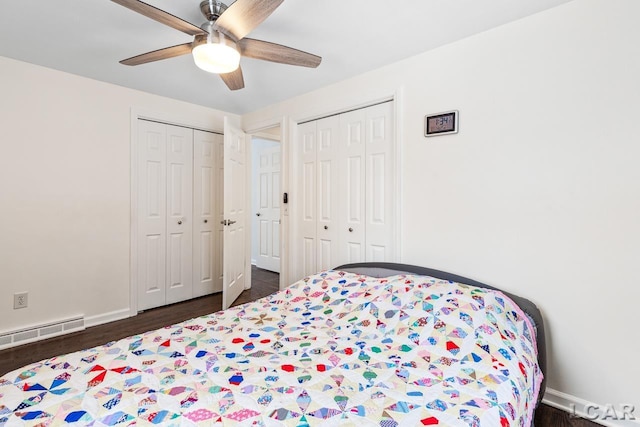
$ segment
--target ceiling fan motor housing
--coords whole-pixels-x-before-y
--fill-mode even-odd
[[[208,30],[208,34],[204,34],[196,35],[192,44],[192,49],[200,45],[209,43],[222,44],[226,45],[238,51],[239,49],[238,45],[234,40],[223,33],[215,30],[210,27],[206,29]]]
[[[220,1],[216,0],[203,0],[200,4],[200,8],[201,12],[204,16],[209,22],[215,22],[218,18],[228,8],[225,4]]]

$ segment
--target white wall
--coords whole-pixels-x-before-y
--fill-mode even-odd
[[[131,109],[173,118],[178,122],[221,131],[225,113],[0,57],[0,127],[1,131],[0,176],[0,333],[81,314],[91,323],[129,315],[130,277],[130,137]],[[29,291],[29,308],[13,311],[13,293]],[[233,120],[238,121],[239,117],[228,114]]]
[[[243,116],[245,128],[273,117],[288,116],[295,120],[346,108],[387,94],[400,93],[402,168],[402,261],[447,270],[516,292],[538,303],[547,321],[550,364],[548,373],[549,399],[555,390],[596,404],[635,404],[640,412],[640,365],[637,360],[640,350],[635,315],[640,294],[640,166],[640,102],[640,58],[638,54],[640,3],[636,0],[580,0],[328,87]],[[460,110],[460,134],[427,139],[423,135],[423,115],[453,109]]]

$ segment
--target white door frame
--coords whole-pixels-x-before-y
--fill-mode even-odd
[[[252,137],[259,137],[261,133],[267,129],[280,126],[281,162],[280,190],[281,194],[289,192],[289,174],[290,168],[289,161],[289,142],[287,128],[288,118],[283,116],[282,117],[268,120],[257,124],[245,130],[246,134]],[[281,204],[280,217],[281,221],[280,244],[280,252],[281,256],[279,282],[279,288],[283,289],[292,283],[289,282],[289,259],[290,255],[289,244],[283,244],[289,242],[289,207],[292,204]],[[252,181],[249,176],[249,188],[247,188],[247,193],[252,194]],[[248,158],[251,159],[252,144],[249,144],[249,149]],[[249,165],[249,174],[254,165]],[[251,219],[246,226],[251,227]],[[250,235],[252,231],[249,227],[248,234]]]
[[[138,231],[138,226],[137,222],[138,214],[138,181],[137,177],[138,167],[138,119],[160,122],[171,125],[180,126],[219,134],[223,134],[221,121],[219,129],[212,128],[210,122],[206,122],[190,117],[181,117],[175,114],[159,112],[137,107],[133,107],[130,112],[130,228],[130,269],[129,273],[130,285],[130,293],[129,316],[135,316],[138,312],[138,282],[137,278],[138,270],[138,241],[137,237]]]

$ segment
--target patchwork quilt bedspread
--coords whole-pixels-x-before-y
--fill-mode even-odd
[[[331,426],[341,425],[374,426],[530,426],[542,376],[537,361],[534,326],[513,302],[501,293],[423,276],[402,275],[380,279],[328,270],[305,279],[267,298],[147,333],[27,366],[0,378],[0,426],[50,426],[65,424],[104,426],[154,425]]]

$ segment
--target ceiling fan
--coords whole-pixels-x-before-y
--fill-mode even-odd
[[[139,0],[111,0],[114,2],[152,19],[190,35],[194,36],[194,41],[149,52],[120,61],[120,63],[133,66],[193,53],[194,61],[199,68],[212,73],[217,73],[232,91],[244,88],[244,78],[239,64],[241,56],[285,64],[314,68],[318,67],[322,59],[318,56],[289,47],[265,41],[244,37],[267,18],[285,0],[237,0],[228,7],[219,0],[205,0],[200,3],[200,10],[207,20],[200,28],[171,14]]]

